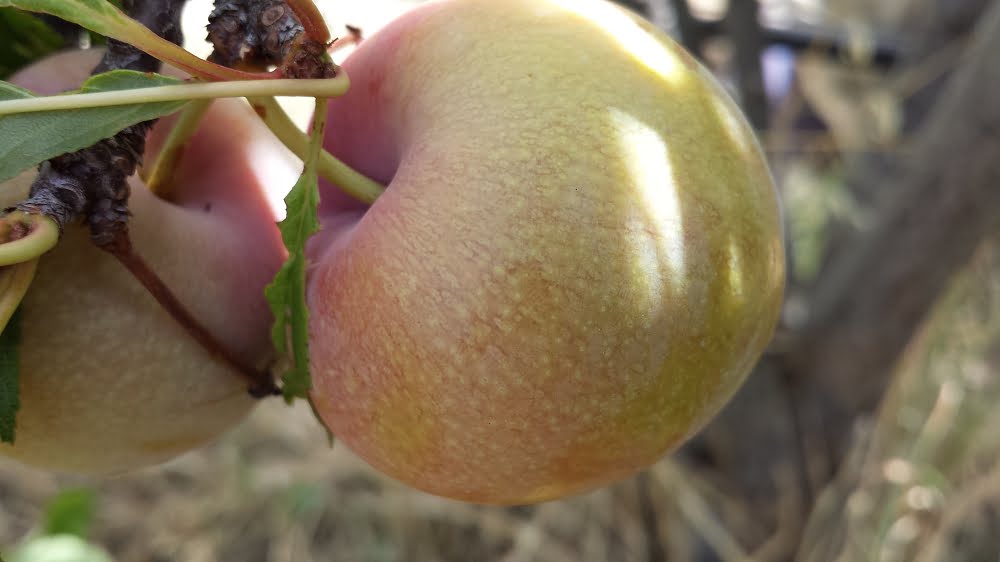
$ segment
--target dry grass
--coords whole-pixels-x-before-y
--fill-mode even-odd
[[[733,537],[756,521],[723,491],[668,458],[640,476],[581,497],[524,508],[483,507],[442,500],[408,489],[374,472],[340,446],[328,450],[323,433],[305,407],[288,409],[275,400],[261,406],[250,420],[216,444],[162,466],[103,482],[36,472],[0,458],[0,546],[13,546],[37,528],[45,504],[65,487],[90,486],[98,492],[99,504],[92,538],[122,562],[182,561],[187,562],[444,561],[557,562],[683,560],[711,551],[723,562],[751,559]],[[1000,240],[984,246],[972,267],[956,281],[901,362],[894,385],[875,418],[859,423],[856,444],[839,477],[824,491],[806,524],[805,539],[795,560],[805,562],[976,562],[999,559],[1000,537],[1000,381]],[[367,16],[345,11],[366,9],[361,1],[325,2],[332,18],[377,28],[377,14],[390,14],[397,2],[369,2]],[[815,206],[815,188],[806,197]]]
[[[13,545],[33,529],[47,500],[64,487],[92,485],[100,496],[93,538],[123,562],[180,560],[194,562],[429,561],[612,561],[687,560],[700,549],[712,550],[725,562],[748,559],[711,505],[728,505],[726,496],[667,458],[641,476],[585,496],[524,508],[481,507],[435,498],[404,487],[372,471],[342,447],[326,448],[323,433],[303,407],[288,410],[276,400],[263,405],[248,422],[218,443],[161,467],[102,482],[55,476],[0,460],[0,544]],[[972,268],[959,279],[903,360],[898,378],[877,419],[859,434],[858,445],[840,478],[826,490],[808,523],[806,541],[796,559],[805,562],[861,561],[976,562],[995,558],[1000,548],[1000,468],[998,464],[1000,415],[994,412],[1000,393],[996,372],[1000,348],[1000,243],[985,246]],[[738,505],[724,519],[739,526]]]
[[[984,246],[971,267],[954,284],[903,359],[893,388],[885,399],[878,418],[854,456],[860,460],[841,474],[840,482],[828,489],[811,521],[811,531],[797,560],[958,562],[1000,559],[1000,415],[996,407],[1000,397],[1000,244],[995,241]]]

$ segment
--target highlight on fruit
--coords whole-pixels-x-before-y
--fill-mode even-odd
[[[653,25],[605,0],[442,0],[419,5],[361,42],[338,69],[351,83],[345,94],[328,100],[323,150],[289,127],[269,100],[220,100],[192,115],[166,198],[133,176],[129,205],[134,246],[177,299],[239,364],[274,370],[288,361],[283,329],[272,339],[272,314],[263,292],[288,258],[301,260],[303,310],[308,312],[308,358],[292,356],[312,378],[308,398],[321,421],[340,442],[382,472],[422,491],[458,500],[491,504],[525,504],[570,496],[629,477],[681,445],[708,422],[736,391],[772,338],[782,301],[784,258],[779,202],[763,155],[741,111],[705,68]],[[212,440],[245,417],[254,405],[241,375],[193,338],[122,265],[93,246],[83,228],[72,226],[42,259],[20,309],[20,400],[16,442],[0,446],[0,453],[44,468],[108,475],[156,463]],[[301,248],[289,245],[288,221],[280,231],[267,198],[277,187],[253,163],[263,149],[280,155],[282,141],[307,161],[306,172],[319,173],[317,230]],[[96,58],[87,52],[57,55],[23,72],[22,83],[48,82],[56,92],[81,82],[58,69]],[[3,185],[9,205],[24,197],[31,173]],[[171,130],[165,119],[149,139],[154,154]],[[289,204],[300,205],[313,192],[297,185]]]

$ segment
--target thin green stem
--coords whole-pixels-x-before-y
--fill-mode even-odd
[[[171,129],[156,159],[149,168],[148,174],[144,174],[148,188],[155,194],[161,198],[169,200],[173,174],[183,154],[184,148],[197,129],[202,118],[212,103],[211,99],[193,101],[186,105]]]
[[[288,96],[329,98],[342,96],[350,86],[346,73],[342,72],[333,79],[287,79],[221,82],[203,82],[105,92],[98,92],[18,99],[0,102],[0,116],[19,113],[76,109],[186,100],[240,97],[275,96]]]
[[[384,186],[352,169],[324,149],[319,154],[317,169],[320,176],[338,187],[347,194],[364,203],[371,205],[385,189]],[[309,148],[309,137],[296,126],[275,99],[270,97],[252,97],[247,100],[258,109],[258,113],[275,136],[300,158],[306,160]]]
[[[34,277],[37,268],[38,258],[0,268],[0,331],[4,330],[13,314],[23,299]]]
[[[38,214],[27,214],[15,211],[1,218],[3,226],[3,238],[11,238],[12,233],[18,230],[25,230],[26,234],[9,241],[0,244],[0,266],[6,266],[26,262],[38,257],[52,249],[58,241],[60,233],[58,224],[52,219],[46,216]]]

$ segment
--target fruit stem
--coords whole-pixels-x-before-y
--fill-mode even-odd
[[[198,100],[190,103],[182,110],[179,117],[172,127],[155,160],[149,168],[149,172],[144,174],[148,188],[157,196],[166,200],[170,200],[173,174],[183,154],[185,146],[197,129],[201,119],[210,106],[213,100]]]
[[[127,230],[120,230],[115,233],[112,243],[101,248],[112,254],[147,290],[168,313],[206,350],[217,359],[227,364],[248,381],[248,393],[257,399],[282,393],[270,373],[246,364],[217,339],[196,319],[148,264],[133,248]]]
[[[320,43],[328,43],[330,39],[329,29],[321,13],[312,0],[286,0],[286,3],[291,9],[301,24],[307,37]]]
[[[41,214],[31,214],[18,211],[14,211],[0,218],[0,234],[6,242],[0,243],[0,266],[6,266],[26,262],[36,258],[52,249],[58,241],[60,233],[59,227],[55,220]]]
[[[0,268],[0,333],[4,330],[19,305],[23,299],[34,277],[37,268],[38,258]]]
[[[161,102],[234,97],[261,96],[337,97],[347,92],[349,85],[347,74],[341,71],[336,78],[304,79],[249,80],[226,82],[191,82],[183,84],[111,91],[81,93],[29,98],[22,98],[0,101],[0,115],[59,110],[68,110]]]
[[[372,204],[385,189],[383,185],[365,176],[348,166],[328,152],[324,150],[320,152],[317,168],[319,175],[339,188],[348,195],[366,204]],[[309,145],[309,137],[297,127],[281,106],[271,97],[250,97],[248,100],[274,135],[292,151],[295,155],[304,160],[307,154]]]

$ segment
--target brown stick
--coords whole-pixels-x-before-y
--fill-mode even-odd
[[[119,230],[115,234],[111,243],[101,247],[119,260],[173,318],[205,349],[216,359],[228,365],[248,381],[248,391],[251,396],[258,398],[282,394],[270,373],[246,364],[217,339],[193,316],[143,258],[134,250],[127,230]]]

